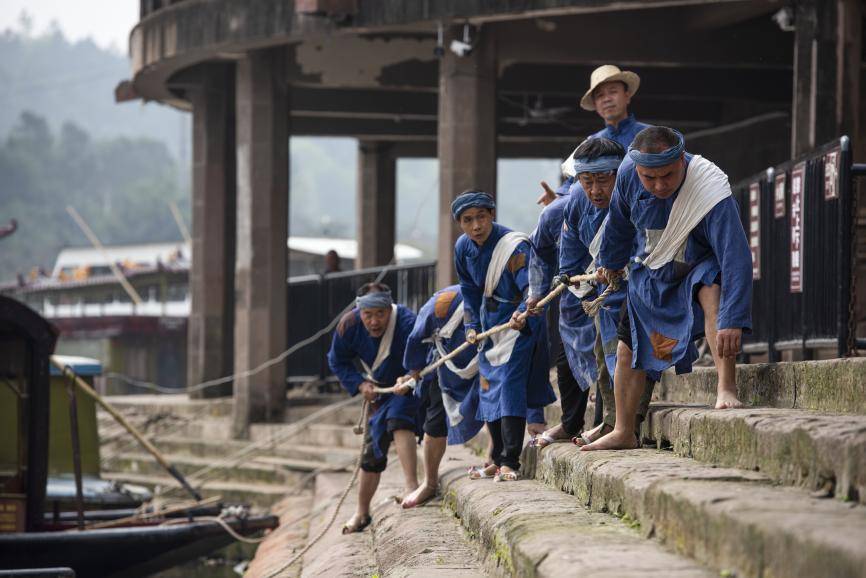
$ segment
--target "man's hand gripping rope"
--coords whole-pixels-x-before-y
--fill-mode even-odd
[[[584,301],[581,306],[590,317],[596,316],[607,297],[618,290],[622,273],[600,269],[593,273],[571,276],[563,274],[554,279],[554,287],[544,298],[537,300],[531,297],[526,301],[527,308],[524,312],[516,311],[507,325],[514,329],[519,330],[523,328],[527,317],[541,314],[545,306],[568,287],[583,282],[594,282],[609,283],[606,288],[594,301]]]

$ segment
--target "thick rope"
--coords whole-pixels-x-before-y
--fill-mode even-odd
[[[276,570],[267,575],[266,578],[274,578],[289,568],[300,560],[304,554],[320,541],[333,525],[337,518],[340,510],[352,488],[358,476],[364,451],[364,445],[362,443],[357,457],[352,475],[348,483],[339,498],[332,514],[322,530],[285,564]],[[368,417],[370,403],[365,400],[363,406],[360,423],[365,425]],[[362,426],[361,434],[363,434],[363,425]]]
[[[587,315],[591,317],[597,316],[607,298],[619,289],[619,277],[614,277],[604,290],[595,300],[582,302],[582,307]]]
[[[439,358],[419,372],[418,379],[425,377],[472,345],[478,344],[490,337],[509,329],[515,330],[515,321],[509,321],[493,327],[484,332],[478,333],[472,341],[467,340],[446,355]],[[534,306],[532,313],[528,310],[521,313],[516,322],[521,323],[536,311],[541,309],[563,292],[569,285],[579,283],[583,281],[591,281],[596,279],[596,274],[583,274],[569,277],[555,287]],[[389,387],[374,387],[374,392],[381,394],[392,394],[398,389],[397,385]]]

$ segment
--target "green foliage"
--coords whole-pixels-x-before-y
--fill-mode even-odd
[[[67,204],[77,209],[105,244],[119,244],[176,240],[181,237],[168,208],[168,201],[175,201],[188,216],[189,205],[185,191],[179,190],[176,164],[163,144],[152,140],[123,138],[93,139],[86,130],[73,123],[65,123],[55,135],[44,118],[31,112],[24,112],[0,146],[0,225],[12,218],[18,219],[18,232],[0,242],[0,280],[14,279],[16,272],[25,273],[35,266],[50,268],[59,250],[65,246],[90,245],[66,212]]]

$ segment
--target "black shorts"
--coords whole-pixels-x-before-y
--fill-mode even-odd
[[[624,343],[629,349],[633,350],[630,319],[627,308],[627,303],[624,301],[620,314],[620,320],[617,329],[617,337],[619,341]]]
[[[374,448],[374,441],[371,434],[371,429],[367,423],[363,442],[364,446],[362,458],[360,466],[363,471],[373,473],[381,473],[387,468],[387,455],[390,445],[393,440],[393,432],[397,430],[406,430],[415,431],[415,424],[406,420],[396,419],[388,419],[386,424],[387,432],[385,436],[379,440],[382,457],[378,458],[375,453]]]
[[[438,382],[438,377],[434,377],[429,385],[427,389],[427,399],[425,419],[423,429],[424,433],[432,437],[447,437],[447,417],[440,388]]]

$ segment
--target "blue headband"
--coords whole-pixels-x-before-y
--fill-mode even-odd
[[[586,156],[574,159],[575,174],[578,175],[581,173],[602,173],[616,171],[622,161],[622,157],[613,155],[598,157],[592,160],[588,160]]]
[[[671,164],[680,158],[684,151],[684,139],[681,133],[672,129],[678,138],[678,143],[662,152],[658,153],[643,153],[630,146],[628,150],[628,157],[637,165],[650,168],[654,168]]]
[[[453,218],[457,220],[464,211],[470,208],[486,208],[491,210],[495,209],[495,202],[492,196],[487,193],[479,191],[469,191],[461,194],[454,199],[451,204],[451,210]]]
[[[356,305],[358,309],[381,308],[389,308],[393,303],[392,295],[390,291],[382,291],[378,292],[372,292],[356,298]]]

